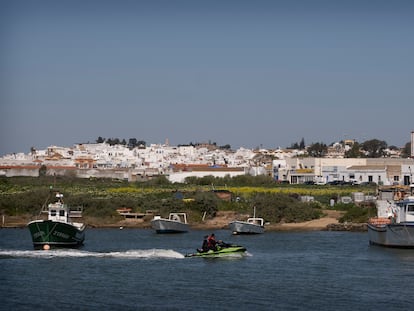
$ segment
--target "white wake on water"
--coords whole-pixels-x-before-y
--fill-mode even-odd
[[[113,252],[93,252],[69,249],[56,249],[54,250],[0,250],[0,258],[71,258],[93,257],[100,258],[118,258],[135,259],[166,258],[177,259],[184,258],[184,255],[173,250],[169,249],[162,249],[132,250]]]

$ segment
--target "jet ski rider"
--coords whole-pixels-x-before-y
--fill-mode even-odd
[[[216,247],[217,242],[216,242],[214,233],[212,233],[209,237],[208,235],[207,241],[207,245],[209,250],[212,250],[216,251],[217,249],[217,245]]]
[[[201,251],[203,252],[207,252],[209,250],[208,245],[208,235],[205,235],[203,239],[203,241]]]

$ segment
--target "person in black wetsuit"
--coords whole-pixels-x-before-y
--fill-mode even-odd
[[[201,250],[203,252],[207,252],[209,250],[208,245],[208,236],[206,236],[208,235],[204,236]]]

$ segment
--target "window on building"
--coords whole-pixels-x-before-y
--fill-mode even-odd
[[[399,180],[399,176],[398,175],[393,177],[394,181],[398,182]]]
[[[374,176],[370,175],[368,177],[368,182],[373,182],[373,177]]]

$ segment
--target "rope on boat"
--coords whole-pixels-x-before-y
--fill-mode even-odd
[[[57,225],[57,223],[55,223],[51,230],[49,230],[48,234],[45,236],[41,235],[42,237],[42,242],[47,242],[47,238],[48,240],[51,234],[55,229],[55,228]],[[40,232],[41,230],[39,227],[39,225],[40,224],[36,223],[37,230]]]

